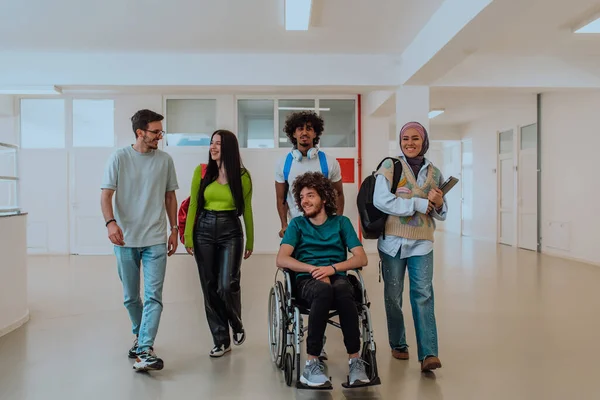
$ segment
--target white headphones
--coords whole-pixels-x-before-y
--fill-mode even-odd
[[[307,153],[307,158],[310,159],[314,159],[317,155],[319,151],[320,150],[316,147],[312,147],[314,148],[309,149]],[[292,157],[293,155],[294,160],[299,161],[301,161],[303,157],[302,153],[297,149],[295,148],[291,151]]]

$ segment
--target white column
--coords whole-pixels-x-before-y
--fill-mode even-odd
[[[401,86],[396,91],[396,145],[393,152],[393,156],[400,154],[399,141],[399,132],[403,125],[411,121],[415,121],[421,123],[429,133],[429,120],[428,116],[429,110],[429,87],[425,86]]]

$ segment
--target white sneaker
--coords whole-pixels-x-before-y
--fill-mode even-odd
[[[231,351],[231,347],[229,345],[226,349],[224,345],[219,345],[221,346],[216,346],[209,352],[210,357],[220,357],[224,355],[226,353],[230,351]]]
[[[245,340],[246,337],[245,332],[243,329],[241,332],[237,333],[233,333],[233,343],[238,346],[242,344]]]
[[[153,350],[150,350],[137,354],[136,361],[133,366],[133,369],[137,371],[141,371],[162,370],[164,366],[163,360],[157,357]]]

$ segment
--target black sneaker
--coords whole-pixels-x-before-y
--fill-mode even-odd
[[[242,344],[245,340],[246,336],[245,337],[245,332],[242,328],[242,331],[238,333],[233,333],[233,343],[238,346]]]
[[[226,347],[223,345],[219,345],[221,346],[216,346],[210,351],[209,356],[215,358],[223,356],[223,355],[228,352],[232,350],[230,346]]]
[[[163,360],[156,356],[153,350],[149,350],[141,353],[137,355],[136,360],[133,366],[133,370],[139,371],[162,370],[164,366]]]
[[[131,348],[128,352],[128,358],[133,359],[137,358],[138,340],[138,339],[139,338],[135,337],[133,345]]]

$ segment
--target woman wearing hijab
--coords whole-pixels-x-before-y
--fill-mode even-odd
[[[433,259],[433,246],[435,226],[434,219],[445,220],[448,206],[439,187],[444,179],[439,169],[424,156],[429,146],[428,133],[419,122],[409,122],[400,130],[400,145],[402,153],[395,168],[403,167],[398,186],[392,191],[393,171],[394,163],[388,158],[377,172],[373,204],[380,210],[389,215],[385,227],[385,234],[378,239],[378,246],[384,283],[384,296],[388,328],[388,334],[393,358],[408,360],[409,356],[402,307],[405,271],[408,270],[410,285],[410,298],[417,340],[418,356],[422,371],[429,371],[441,367],[438,352],[437,330],[434,309],[434,296],[432,283],[434,266]]]

